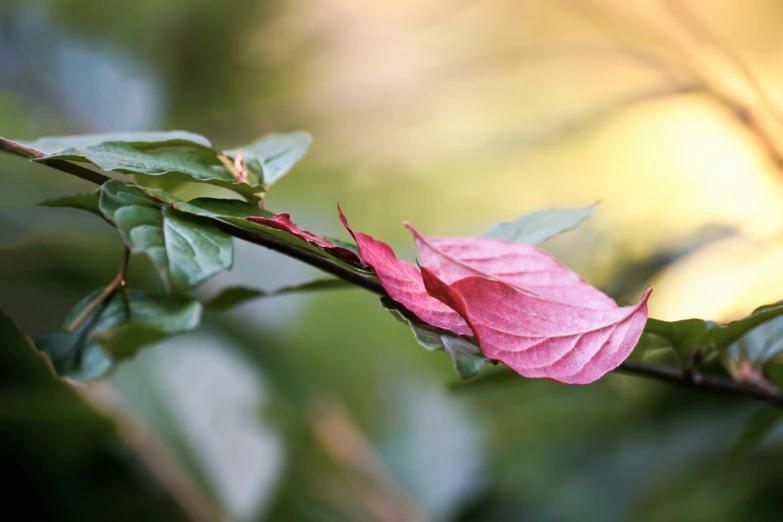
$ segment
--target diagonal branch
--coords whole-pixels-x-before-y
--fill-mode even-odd
[[[93,183],[100,185],[112,179],[100,173],[66,161],[53,159],[51,160],[42,160],[40,163],[50,167],[67,173]],[[46,157],[46,153],[37,149],[0,137],[0,150],[14,154],[23,157],[36,160]]]
[[[689,374],[672,367],[633,361],[626,361],[616,371],[670,383],[694,390],[709,392],[726,396],[760,401],[783,409],[783,396],[778,391],[768,390],[718,377],[704,374]],[[220,229],[233,236],[270,249],[303,262],[373,293],[387,297],[387,293],[376,278],[362,275],[347,266],[320,256],[313,252],[287,244],[277,239],[251,232],[227,223],[216,222]],[[42,164],[100,185],[111,179],[97,172],[63,161],[41,161]],[[43,152],[0,137],[0,149],[23,157],[36,159],[46,156]]]

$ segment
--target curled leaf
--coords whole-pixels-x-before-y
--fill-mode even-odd
[[[241,148],[237,150],[237,154],[233,165],[237,178],[241,182],[246,183],[248,179],[249,175],[248,168],[245,162],[244,154]]]
[[[388,245],[351,229],[340,211],[341,219],[356,240],[361,259],[373,267],[383,287],[393,299],[430,325],[468,336],[462,323],[453,316],[455,312],[475,336],[483,356],[503,363],[525,377],[550,379],[569,384],[587,384],[616,368],[632,353],[641,336],[647,319],[647,301],[651,288],[635,306],[620,307],[611,299],[544,252],[530,245],[488,238],[429,238],[407,224],[415,237],[421,269],[397,259]]]
[[[290,170],[306,153],[312,141],[310,134],[306,132],[297,131],[288,133],[274,133],[266,135],[253,142],[242,147],[243,152],[247,159],[245,160],[248,170],[256,173],[263,183],[264,187],[268,188],[290,171]],[[231,150],[223,152],[230,157],[238,156],[238,150]]]
[[[249,172],[246,162],[245,164],[244,154],[241,148],[236,151],[236,155],[233,160],[228,156],[224,154],[219,154],[218,159],[239,183],[248,183],[249,176]]]
[[[352,251],[347,248],[336,244],[330,240],[302,229],[292,222],[288,213],[282,213],[269,218],[257,216],[250,216],[246,218],[250,222],[271,228],[284,231],[306,242],[316,246],[340,258],[354,262],[360,262],[359,257]]]
[[[461,335],[472,335],[471,329],[458,313],[428,294],[420,273],[412,264],[398,259],[389,245],[360,232],[351,229],[342,211],[338,205],[338,211],[343,224],[356,241],[361,260],[373,268],[381,284],[392,299],[401,304],[423,321],[433,326]]]
[[[569,384],[586,384],[594,381],[617,367],[631,354],[641,335],[647,319],[647,302],[651,288],[635,306],[597,309],[551,300],[522,292],[503,282],[476,276],[470,276],[450,284],[441,280],[431,271],[423,267],[422,274],[427,291],[460,314],[470,325],[485,356],[505,364],[521,375],[532,378],[547,378]]]

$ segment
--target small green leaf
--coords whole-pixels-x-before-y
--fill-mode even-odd
[[[312,141],[310,133],[300,132],[269,134],[241,148],[244,154],[246,163],[250,171],[260,174],[260,180],[267,189],[269,187],[285,175],[306,153]],[[224,151],[228,156],[235,157],[237,150]]]
[[[229,170],[218,160],[218,153],[210,149],[186,149],[143,150],[127,142],[107,142],[78,149],[72,148],[45,157],[40,160],[58,159],[67,161],[88,162],[104,171],[114,171],[127,174],[154,176],[165,176],[173,180],[188,181],[200,181],[236,191],[248,199],[255,201],[260,193],[264,190],[260,180],[249,179],[247,184],[238,182]]]
[[[706,339],[708,348],[713,351],[722,352],[727,349],[750,331],[763,324],[783,315],[783,302],[779,302],[771,305],[767,305],[757,308],[753,313],[746,317],[726,324],[713,327],[708,334]]]
[[[103,219],[106,219],[100,210],[99,205],[100,189],[90,193],[78,194],[45,200],[38,204],[42,206],[57,208],[72,208],[86,211],[94,214]]]
[[[122,360],[131,357],[143,346],[183,332],[195,329],[200,323],[202,307],[197,301],[180,295],[155,295],[138,292],[125,293],[117,290],[102,303],[72,332],[64,331],[41,335],[36,338],[36,345],[41,352],[49,356],[57,373],[77,380],[87,381],[104,377]],[[77,304],[66,319],[65,325],[69,325],[101,293],[97,290]]]
[[[703,342],[708,330],[712,327],[713,323],[698,319],[689,319],[671,322],[649,318],[645,327],[645,333],[652,334],[667,339],[670,343],[677,357],[678,362],[681,368],[685,368],[690,364],[694,351],[698,348],[703,348]]]
[[[629,358],[631,360],[641,361],[648,353],[657,351],[659,350],[671,348],[672,342],[664,337],[648,332],[644,332],[640,338],[640,339]]]
[[[487,231],[481,237],[534,245],[538,245],[553,237],[576,228],[584,221],[591,216],[596,204],[583,208],[568,208],[543,210],[526,215],[512,222],[500,223],[495,225]]]
[[[745,425],[740,435],[734,443],[731,450],[730,463],[731,468],[735,468],[752,450],[752,449],[762,441],[783,418],[783,410],[776,408],[768,407],[764,407],[751,416],[751,417]]]
[[[18,142],[31,147],[40,150],[48,154],[55,154],[68,149],[81,149],[95,146],[110,142],[124,142],[140,150],[149,150],[158,148],[177,147],[187,147],[212,148],[211,143],[205,137],[185,131],[171,131],[167,132],[123,132],[100,134],[91,134],[64,136],[44,137],[30,142]]]
[[[462,379],[469,379],[474,377],[480,370],[487,359],[481,352],[477,345],[469,340],[434,328],[423,323],[410,312],[400,305],[387,297],[381,297],[381,306],[388,311],[399,320],[409,326],[414,334],[418,343],[429,350],[444,349],[452,359],[456,370]]]
[[[150,197],[154,199],[167,204],[182,212],[198,216],[228,220],[244,221],[249,216],[271,217],[275,214],[245,201],[234,199],[225,199],[201,197],[186,202],[164,189],[139,186],[138,188]]]
[[[746,359],[756,368],[761,368],[765,364],[783,353],[783,317],[778,317],[754,328],[744,335],[728,349],[728,355],[731,360],[737,362],[742,356]]]
[[[442,335],[440,339],[446,352],[449,354],[454,362],[457,373],[464,379],[469,379],[477,375],[483,366],[486,359],[481,353],[476,344],[460,337],[446,335]]]
[[[209,220],[180,212],[149,197],[137,187],[113,179],[102,187],[100,199],[100,210],[108,220],[114,223],[127,245],[134,252],[142,252],[148,255],[158,269],[168,287],[184,290],[197,285],[216,274],[231,267],[233,263],[233,245],[231,236],[221,231]]]
[[[245,303],[251,300],[282,295],[286,294],[317,291],[353,288],[352,284],[340,279],[320,279],[301,284],[282,287],[276,290],[267,291],[241,286],[230,287],[225,289],[219,294],[204,304],[205,309],[215,312],[223,312]]]

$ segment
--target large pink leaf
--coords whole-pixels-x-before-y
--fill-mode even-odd
[[[398,302],[428,324],[462,335],[471,335],[472,331],[459,314],[427,293],[420,272],[410,263],[397,259],[391,247],[387,244],[377,240],[366,234],[351,229],[342,211],[338,205],[338,211],[342,222],[356,242],[361,260],[373,268],[381,284],[392,299]]]
[[[530,245],[485,238],[433,238],[422,235],[412,225],[405,223],[414,235],[420,264],[430,270],[442,281],[450,283],[469,276],[478,276],[503,282],[521,292],[565,303],[577,304],[581,307],[599,309],[617,309],[616,303],[542,250]]]
[[[630,354],[640,338],[647,319],[647,299],[652,289],[648,289],[635,306],[592,308],[557,301],[523,292],[504,282],[479,276],[469,276],[449,284],[438,278],[436,273],[422,267],[423,280],[429,293],[459,313],[471,327],[485,356],[500,361],[525,377],[550,379],[569,384],[584,384],[592,382],[619,366]]]
[[[357,255],[349,249],[340,246],[325,238],[316,235],[300,228],[292,222],[288,213],[282,213],[269,218],[257,216],[250,216],[246,218],[248,221],[271,228],[284,231],[306,242],[316,246],[338,257],[352,261],[359,261]]]

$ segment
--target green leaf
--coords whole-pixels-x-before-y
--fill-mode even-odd
[[[583,208],[568,208],[543,210],[526,215],[512,222],[500,223],[495,225],[482,235],[482,237],[534,245],[538,245],[553,237],[576,228],[584,221],[591,216],[596,204]]]
[[[783,353],[783,317],[777,317],[767,322],[752,329],[731,346],[728,351],[730,358],[736,361],[741,357],[745,357],[754,367],[760,368],[766,363]]]
[[[194,330],[199,326],[203,307],[197,301],[181,295],[159,296],[132,292],[128,300],[130,304],[130,315],[128,322],[97,333],[96,339],[106,352],[110,354],[115,362],[132,357],[141,347],[187,331]]]
[[[750,453],[752,449],[762,441],[783,418],[783,410],[766,406],[759,410],[748,420],[739,436],[732,446],[730,458],[730,467],[734,468]]]
[[[100,134],[90,134],[63,136],[45,137],[33,141],[18,142],[49,154],[54,154],[69,149],[82,149],[99,145],[109,142],[124,142],[140,150],[148,150],[157,148],[178,147],[212,148],[211,143],[205,137],[185,131],[171,131],[167,132],[123,132]]]
[[[49,155],[39,160],[58,159],[67,161],[88,162],[104,171],[114,171],[127,174],[154,176],[165,176],[173,180],[196,181],[204,182],[236,191],[250,200],[257,201],[258,194],[264,191],[259,179],[249,179],[247,184],[238,182],[229,170],[219,161],[217,152],[210,149],[165,150],[144,150],[126,142],[107,142],[78,149],[74,148],[64,150],[56,154]]]
[[[278,134],[280,133],[269,134],[241,148],[244,154],[246,163],[250,171],[261,175],[259,179],[267,189],[286,174],[306,153],[312,141],[312,137],[308,132],[297,132]],[[236,157],[237,150],[224,151],[227,156]]]
[[[478,373],[487,359],[481,352],[476,344],[464,338],[434,328],[423,323],[410,312],[400,305],[387,297],[382,297],[380,301],[382,306],[399,320],[410,327],[418,343],[429,350],[444,349],[452,359],[457,373],[464,379],[470,379]]]
[[[103,219],[106,219],[100,210],[99,205],[100,189],[90,193],[78,194],[45,200],[38,204],[42,206],[57,208],[72,208],[86,211],[94,214]]]
[[[120,522],[147,520],[185,521],[191,518],[167,489],[159,474],[152,473],[126,436],[128,430],[119,430],[115,419],[107,417],[90,406],[73,387],[55,376],[47,359],[35,350],[31,342],[5,314],[0,312],[0,395],[3,399],[0,415],[0,459],[15,479],[5,483],[3,489],[3,510],[16,520],[77,520],[85,522],[109,520]],[[162,470],[166,462],[158,462],[154,469]],[[31,502],[30,498],[47,500],[43,502]]]
[[[200,197],[187,201],[182,200],[164,189],[138,186],[138,188],[150,197],[154,199],[167,204],[182,212],[203,217],[216,218],[226,221],[233,220],[240,222],[244,221],[247,216],[273,217],[274,213],[260,208],[256,205],[241,200]]]
[[[753,313],[746,317],[726,324],[713,327],[708,334],[706,339],[708,348],[713,351],[721,352],[727,349],[750,331],[763,324],[783,315],[783,302],[779,302],[771,305],[767,305],[757,308]]]
[[[704,339],[707,332],[714,324],[700,319],[689,319],[671,322],[649,318],[645,327],[644,332],[668,339],[677,357],[678,362],[681,368],[687,367],[695,350],[704,347]]]
[[[476,344],[460,337],[445,335],[441,335],[440,339],[446,352],[448,353],[454,362],[457,373],[464,379],[469,379],[478,374],[487,359],[483,355]]]
[[[272,291],[267,291],[241,286],[230,287],[225,289],[219,294],[204,304],[205,309],[215,312],[223,312],[245,303],[253,299],[271,297],[287,294],[296,293],[340,289],[353,288],[352,284],[340,279],[334,279],[330,278],[311,281],[297,285],[286,286]]]
[[[36,345],[41,352],[49,356],[58,375],[84,381],[105,377],[119,362],[133,356],[143,346],[183,332],[195,329],[200,323],[202,307],[196,300],[180,295],[155,295],[139,292],[116,291],[102,303],[72,332],[64,331],[41,335],[36,338]],[[100,291],[96,291],[79,302],[66,319],[64,328],[73,322],[85,308],[98,297]]]
[[[209,220],[180,212],[151,198],[135,186],[112,180],[102,187],[100,198],[100,210],[108,220],[114,223],[127,245],[134,252],[142,252],[150,257],[168,287],[185,290],[197,285],[216,274],[231,267],[233,263],[233,245],[231,236],[221,231]]]
[[[302,240],[285,231],[268,227],[248,221],[245,217],[252,216],[271,217],[275,214],[246,202],[232,199],[198,198],[185,202],[163,189],[144,187],[137,187],[150,197],[156,200],[167,204],[182,212],[198,216],[207,217],[242,230],[230,233],[235,236],[246,240],[245,233],[249,233],[254,236],[263,236],[300,249],[316,253],[358,273],[368,275],[368,271],[356,265],[348,263],[344,260],[312,244]],[[330,238],[326,238],[336,244],[356,252],[356,246],[352,244]]]
[[[641,361],[648,353],[670,348],[672,347],[672,343],[670,340],[655,334],[648,332],[643,332],[640,339],[629,358],[631,360]]]

